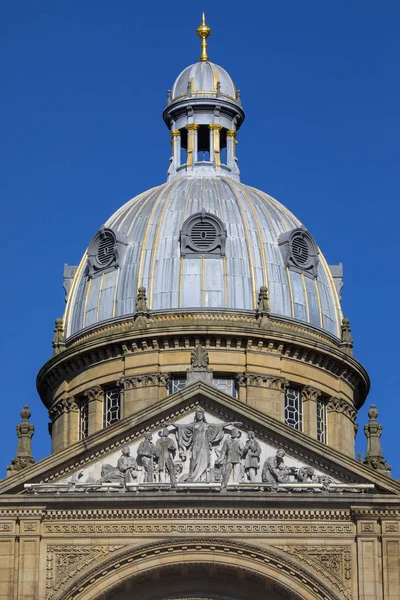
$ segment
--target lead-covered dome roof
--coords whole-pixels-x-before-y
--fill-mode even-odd
[[[189,94],[202,95],[213,95],[218,93],[232,100],[236,101],[237,97],[237,92],[234,84],[228,72],[220,66],[213,63],[208,61],[200,61],[185,68],[177,78],[172,88],[171,95],[171,100],[174,101]]]
[[[64,322],[67,338],[86,328],[117,318],[134,315],[137,291],[140,286],[147,287],[148,307],[153,311],[164,310],[183,311],[199,309],[218,311],[225,309],[255,311],[260,287],[267,286],[270,298],[271,313],[312,325],[338,336],[341,317],[339,301],[332,276],[324,258],[316,246],[315,256],[312,255],[312,238],[293,214],[279,202],[265,193],[228,177],[209,177],[181,177],[140,194],[121,207],[95,235],[76,272],[68,298]],[[304,259],[312,261],[310,269]]]

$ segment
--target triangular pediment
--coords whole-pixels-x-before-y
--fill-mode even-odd
[[[302,483],[317,491],[328,491],[321,485],[333,484],[328,493],[336,491],[340,483],[352,493],[362,484],[374,484],[374,492],[400,494],[399,483],[379,473],[268,416],[211,386],[203,382],[197,382],[161,401],[157,405],[145,409],[69,448],[47,458],[0,483],[0,494],[25,493],[25,484],[59,484],[76,483],[93,485],[99,482],[118,481],[112,474],[112,469],[117,469],[122,448],[129,447],[129,456],[139,463],[139,467],[133,475],[131,485],[148,484],[142,459],[137,461],[139,445],[145,440],[145,432],[150,432],[152,444],[160,449],[162,424],[167,423],[168,430],[164,435],[176,449],[172,453],[177,485],[221,484],[225,464],[236,460],[228,457],[228,447],[232,439],[231,432],[234,427],[238,430],[237,442],[242,451],[249,445],[248,434],[252,430],[255,435],[255,452],[245,451],[239,461],[239,467],[233,469],[227,482],[228,490],[235,486],[263,486],[267,489],[280,488],[302,491]],[[201,407],[207,426],[203,426],[201,431],[194,433],[195,414]],[[168,468],[164,466],[163,481],[169,483]],[[284,455],[278,461],[275,457],[278,450],[284,450]],[[158,472],[151,475],[152,481],[159,482]],[[158,471],[158,459],[154,468]],[[208,444],[209,453],[204,451]]]

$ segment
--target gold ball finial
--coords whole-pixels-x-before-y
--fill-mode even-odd
[[[202,14],[202,23],[197,29],[197,34],[201,41],[201,52],[200,61],[208,61],[207,48],[207,44],[206,40],[211,34],[211,28],[206,24],[204,11]]]

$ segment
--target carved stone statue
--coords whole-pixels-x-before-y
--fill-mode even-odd
[[[158,458],[158,454],[155,446],[152,441],[152,434],[149,432],[145,432],[144,436],[144,440],[140,442],[137,452],[137,463],[138,467],[142,468],[142,473],[141,482],[149,483],[154,481],[155,472],[154,468],[154,464]]]
[[[284,457],[286,453],[283,449],[278,449],[275,456],[268,457],[265,461],[263,466],[262,475],[262,482],[270,483],[276,486],[280,483],[287,483],[293,471],[290,467],[287,467],[284,463]]]
[[[230,435],[224,441],[219,459],[223,466],[222,471],[222,488],[226,488],[232,474],[233,483],[239,483],[241,476],[241,461],[243,454],[243,448],[239,440],[241,433],[236,427],[231,430]]]
[[[109,464],[103,464],[101,471],[101,477],[97,483],[122,483],[126,490],[126,483],[134,483],[137,479],[137,464],[135,458],[130,455],[130,449],[128,445],[121,448],[122,455],[118,460],[116,468]]]
[[[257,474],[259,466],[261,451],[261,447],[257,440],[255,439],[255,435],[253,431],[248,431],[248,439],[243,450],[243,456],[245,459],[245,465],[244,465],[246,477],[249,482],[253,483]]]
[[[179,425],[175,424],[177,440],[181,459],[185,462],[187,451],[191,451],[188,481],[210,481],[209,477],[211,465],[211,449],[213,445],[217,445],[222,441],[224,434],[224,429],[229,425],[236,426],[240,426],[241,422],[236,422],[221,424],[210,424],[206,421],[203,409],[200,407],[196,410],[193,423],[189,424]]]
[[[165,427],[158,433],[160,437],[157,441],[155,447],[158,458],[158,474],[159,482],[166,482],[166,476],[168,475],[171,485],[176,487],[176,476],[174,460],[177,448],[174,440],[169,435],[169,428]]]

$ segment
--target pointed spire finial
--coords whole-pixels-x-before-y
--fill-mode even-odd
[[[29,422],[29,420],[31,413],[28,406],[25,404],[20,414],[22,418],[22,420],[20,424],[16,426],[16,430],[18,441],[16,456],[12,459],[11,463],[7,468],[7,477],[28,467],[36,462],[32,456],[32,439],[34,432],[34,425]]]
[[[202,23],[197,29],[197,34],[201,41],[201,52],[200,61],[208,61],[209,59],[207,52],[207,38],[211,35],[211,31],[210,27],[206,24],[204,11],[202,14]]]
[[[378,415],[378,411],[373,403],[368,412],[369,422],[364,426],[364,430],[367,440],[367,448],[366,455],[363,461],[366,465],[389,476],[391,475],[391,468],[383,457],[380,439],[382,432],[382,425],[378,423],[377,419]]]

